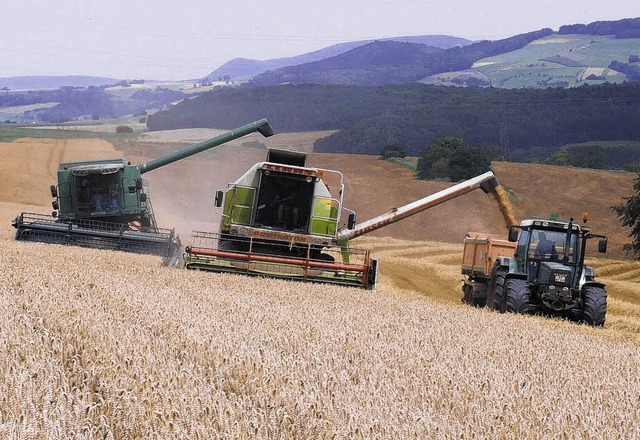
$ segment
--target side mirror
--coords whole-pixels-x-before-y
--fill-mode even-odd
[[[347,228],[350,230],[354,229],[356,222],[356,217],[355,213],[350,213],[348,217]]]
[[[52,197],[56,198],[58,197],[57,190],[56,186],[55,185],[51,185],[50,187],[51,195]]]
[[[598,245],[598,252],[602,253],[606,253],[607,249],[608,240],[607,238],[603,238],[599,240]]]
[[[222,190],[218,190],[215,195],[214,206],[217,207],[221,207],[224,195],[223,191]]]
[[[517,227],[513,226],[510,226],[508,236],[508,241],[511,242],[517,242],[518,238],[518,232]]]
[[[147,194],[145,193],[141,193],[139,197],[141,202],[146,202],[147,200]]]

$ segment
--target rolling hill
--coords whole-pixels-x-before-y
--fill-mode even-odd
[[[364,40],[338,44],[322,49],[292,57],[263,60],[258,60],[239,58],[231,60],[210,73],[206,78],[212,81],[227,76],[232,80],[239,81],[247,80],[264,72],[297,65],[306,64],[337,56],[352,49],[365,45],[375,40]],[[392,37],[378,41],[392,41],[421,44],[443,49],[471,44],[471,41],[463,38],[441,35],[427,35],[423,36]]]
[[[446,85],[481,85],[502,88],[518,88],[575,87],[586,84],[619,83],[628,80],[627,75],[610,67],[613,61],[627,62],[630,56],[639,55],[640,38],[619,39],[612,36],[605,36],[574,34],[553,34],[534,41],[519,49],[506,53],[477,60],[470,68],[454,72],[442,73],[430,76],[420,81],[424,83]]]
[[[552,29],[545,29],[495,41],[482,41],[465,46],[446,49],[425,46],[420,44],[392,41],[377,41],[358,47],[339,55],[311,63],[283,68],[263,73],[250,80],[250,85],[259,86],[283,84],[331,84],[367,86],[413,82],[430,75],[442,72],[460,70],[470,67],[478,59],[515,50],[533,41],[553,33]]]
[[[535,88],[558,87],[562,88],[607,82],[637,81],[640,77],[639,55],[640,18],[636,18],[579,25],[561,26],[558,32],[547,28],[496,41],[482,41],[464,46],[425,52],[422,47],[409,44],[402,46],[379,41],[360,46],[339,55],[305,64],[279,68],[256,76],[250,83],[257,85],[269,85],[291,83],[379,85],[417,81],[447,85],[510,88],[530,87]]]

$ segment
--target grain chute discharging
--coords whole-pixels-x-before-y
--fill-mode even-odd
[[[257,163],[225,190],[219,190],[216,194],[215,204],[221,217],[219,232],[192,232],[192,244],[185,248],[184,260],[186,268],[338,284],[373,289],[377,280],[377,260],[370,255],[370,251],[349,247],[349,240],[368,233],[479,188],[486,193],[493,192],[499,186],[493,172],[486,173],[356,225],[355,213],[343,206],[344,190],[343,175],[338,171],[306,166],[306,154],[292,151],[270,149],[265,162]]]
[[[266,119],[261,119],[217,136],[141,164],[134,164],[124,159],[114,159],[61,163],[57,173],[58,183],[50,188],[51,194],[55,199],[52,204],[54,211],[51,216],[24,212],[15,218],[12,223],[16,230],[15,240],[33,241],[152,254],[164,257],[167,264],[173,264],[181,254],[180,241],[173,229],[164,229],[157,226],[146,184],[142,178],[143,174],[257,131],[267,138],[274,132]]]

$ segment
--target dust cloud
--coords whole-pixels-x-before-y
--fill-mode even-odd
[[[219,146],[207,151],[162,167],[142,176],[148,181],[150,196],[158,225],[162,228],[173,228],[180,237],[183,244],[189,244],[192,231],[218,232],[220,218],[219,209],[214,208],[215,191],[226,189],[229,183],[234,182],[256,163],[266,159],[266,150],[239,146],[232,143]],[[150,158],[157,157],[151,150],[145,153]]]

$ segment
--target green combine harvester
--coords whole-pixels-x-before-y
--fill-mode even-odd
[[[52,204],[54,211],[51,216],[32,213],[22,213],[11,223],[16,229],[15,240],[33,241],[152,254],[164,257],[171,264],[179,257],[181,250],[180,241],[173,229],[164,229],[157,226],[143,174],[257,131],[267,138],[274,132],[265,118],[142,164],[134,164],[124,159],[114,159],[80,162],[61,163],[57,174],[58,184],[50,186],[51,194],[55,199]]]
[[[377,280],[377,260],[370,255],[370,251],[349,247],[350,240],[415,214],[478,188],[488,193],[495,190],[498,184],[493,173],[489,172],[374,218],[356,226],[355,213],[343,206],[344,189],[343,176],[339,171],[315,168],[306,166],[306,153],[271,149],[265,162],[257,163],[235,182],[216,193],[215,205],[221,215],[219,232],[193,232],[191,244],[185,248],[184,259],[186,268],[337,284],[373,289]]]

